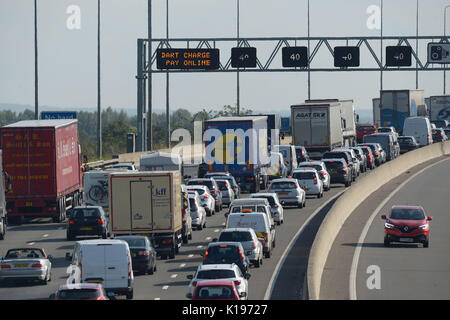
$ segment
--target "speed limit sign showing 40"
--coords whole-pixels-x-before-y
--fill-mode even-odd
[[[234,47],[236,48],[232,48],[231,55],[231,66],[234,68],[255,68],[257,64],[257,60],[256,49],[255,47]]]
[[[282,61],[283,67],[307,67],[308,65],[308,60],[307,47],[283,47],[282,50]]]

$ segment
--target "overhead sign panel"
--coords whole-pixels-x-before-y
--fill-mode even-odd
[[[450,43],[428,43],[428,63],[446,64],[450,63]]]
[[[231,53],[231,66],[234,68],[255,68],[257,64],[257,51],[255,47],[233,47]]]
[[[212,70],[219,69],[220,62],[219,55],[219,49],[157,49],[157,69],[191,69]]]
[[[347,47],[335,47],[334,50],[334,66],[343,68],[346,67],[359,67],[360,65],[360,52],[359,47],[349,47],[345,46]]]
[[[389,66],[398,67],[402,67],[411,66],[412,62],[412,48],[409,46],[387,46],[386,49],[386,65]]]
[[[41,119],[44,120],[50,120],[69,119],[77,119],[77,112],[67,111],[42,111],[41,114]]]
[[[308,65],[308,58],[307,47],[283,47],[282,52],[282,61],[283,67],[307,67]]]

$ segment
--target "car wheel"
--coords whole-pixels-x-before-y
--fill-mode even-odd
[[[201,222],[197,228],[197,230],[202,230],[203,229],[203,225]]]
[[[265,258],[270,258],[271,256],[271,251],[269,251],[265,253]]]
[[[259,268],[260,266],[260,260],[256,260],[254,264],[255,269],[256,268]]]
[[[281,225],[281,221],[277,221],[277,225]]]
[[[169,259],[174,259],[175,257],[175,255],[176,249],[174,248],[173,247],[169,255]]]
[[[189,243],[188,242],[188,237],[189,236],[186,235],[182,236],[182,242],[185,244]]]
[[[133,299],[133,289],[132,291],[126,294],[126,299],[129,300]]]
[[[192,240],[192,229],[191,232],[188,236],[188,240]]]
[[[298,208],[303,208],[303,202],[299,204],[298,203]]]
[[[350,183],[352,182],[348,181],[346,182],[345,183],[345,187],[348,187],[352,184]]]
[[[152,265],[151,267],[147,269],[147,274],[152,275],[154,274],[154,268]]]
[[[272,248],[275,248],[276,244],[275,239],[272,243]]]
[[[424,248],[428,248],[429,246],[429,240],[427,239],[424,243],[423,241],[423,246]]]
[[[390,242],[386,237],[384,240],[384,245],[385,247],[389,247],[390,246]]]
[[[103,232],[101,236],[103,240],[104,239],[107,239],[107,232],[105,232],[107,231]]]

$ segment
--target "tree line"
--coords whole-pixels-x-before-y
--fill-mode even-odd
[[[137,115],[130,116],[123,110],[118,111],[109,107],[102,111],[102,150],[103,158],[107,159],[122,153],[126,153],[127,139],[127,134],[132,133],[137,134]],[[170,124],[171,132],[179,128],[183,128],[189,130],[193,135],[194,121],[203,121],[222,116],[233,116],[237,115],[237,108],[233,106],[227,105],[220,110],[207,110],[204,108],[198,112],[192,113],[188,110],[182,108],[175,111],[170,115]],[[77,111],[79,138],[82,155],[86,155],[90,161],[97,159],[98,154],[97,147],[97,112]],[[166,134],[166,113],[152,113],[152,128],[153,150],[165,148]],[[34,111],[28,109],[19,113],[9,110],[0,111],[0,127],[24,120],[34,120]],[[252,110],[241,108],[240,115],[248,115],[252,114]]]

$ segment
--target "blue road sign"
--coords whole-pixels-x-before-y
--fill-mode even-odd
[[[67,119],[77,119],[77,114],[76,112],[68,111],[54,111],[56,112],[50,111],[44,111],[42,112],[41,113],[41,119],[44,120],[48,120]]]

